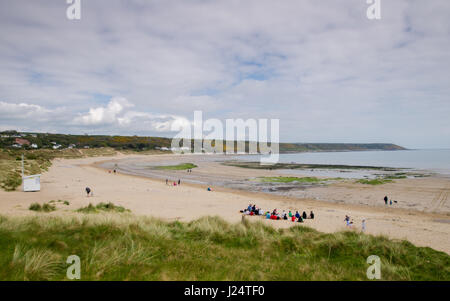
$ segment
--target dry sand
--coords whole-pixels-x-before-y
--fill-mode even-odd
[[[120,155],[113,157],[70,159],[55,159],[50,170],[41,176],[41,191],[32,193],[0,191],[0,213],[10,215],[29,215],[37,214],[27,209],[32,202],[47,202],[53,200],[70,200],[70,206],[58,205],[58,210],[48,214],[56,215],[71,211],[91,203],[112,202],[130,209],[134,214],[154,216],[169,220],[189,221],[208,215],[217,215],[231,222],[237,222],[241,220],[240,210],[254,203],[266,210],[278,209],[283,210],[314,211],[316,218],[312,220],[306,220],[304,225],[326,232],[345,230],[344,216],[348,213],[354,220],[354,230],[360,230],[362,219],[366,219],[367,228],[366,232],[372,234],[383,234],[396,239],[405,239],[419,246],[427,246],[450,254],[450,215],[445,212],[449,186],[449,179],[432,178],[400,180],[378,187],[362,187],[357,184],[337,184],[326,187],[312,188],[308,193],[317,188],[317,194],[334,200],[338,196],[345,195],[349,202],[328,202],[315,199],[244,191],[221,187],[213,187],[214,192],[207,192],[207,185],[183,183],[179,186],[167,186],[164,180],[128,175],[120,173],[114,174],[98,167],[101,162],[128,159],[143,159],[153,161],[169,160],[178,161],[180,156],[173,155],[156,155],[152,156],[132,155]],[[194,170],[195,174],[203,174],[218,177],[223,176],[234,178],[264,176],[278,174],[271,171],[244,169],[206,162]],[[422,206],[424,211],[401,208],[387,208],[379,204],[386,190],[406,200],[408,195],[418,195],[427,205]],[[273,221],[265,220],[260,217],[246,217],[251,220],[261,220],[276,227],[289,227],[295,223],[285,221]],[[186,171],[166,172],[173,177],[186,177]],[[87,185],[93,190],[94,196],[86,198],[85,189]],[[361,204],[356,203],[357,199],[364,200]],[[426,212],[435,211],[440,213]]]

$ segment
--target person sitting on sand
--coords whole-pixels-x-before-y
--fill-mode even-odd
[[[270,212],[267,212],[266,215],[266,219],[270,219],[271,217]]]
[[[301,216],[300,215],[298,211],[297,210],[295,216],[297,219]]]
[[[307,219],[307,215],[305,211],[303,211],[302,217],[303,219]]]
[[[313,219],[314,219],[314,214],[312,210],[310,213],[310,217],[308,218]]]
[[[295,222],[296,218],[293,214],[291,217],[291,221],[294,222]]]
[[[87,195],[88,198],[91,192],[91,189],[88,187],[85,188]]]
[[[284,213],[282,217],[284,219],[282,220],[287,220],[288,218],[286,213]]]
[[[385,205],[389,204],[388,203],[388,198],[386,195],[384,198]]]
[[[248,211],[251,211],[252,210],[252,206],[250,203],[247,208]]]
[[[211,191],[213,190],[209,187],[208,186],[207,191]]]
[[[289,216],[290,219],[293,215],[291,211],[289,210],[288,216]]]
[[[300,215],[297,221],[297,222],[302,223],[303,223],[303,219]]]

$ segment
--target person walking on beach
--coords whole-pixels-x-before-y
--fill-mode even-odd
[[[350,224],[350,217],[347,215],[346,214],[344,221],[346,222],[346,223],[347,228]]]
[[[166,185],[168,185],[168,179],[166,179],[165,183],[166,181]]]
[[[385,205],[389,204],[388,203],[388,198],[386,195],[384,198]]]
[[[180,185],[181,184],[181,180],[179,179],[178,181],[178,185]]]

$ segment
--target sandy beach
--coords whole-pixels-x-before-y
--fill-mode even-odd
[[[312,187],[303,191],[304,195],[292,195],[289,191],[283,194],[272,194],[255,191],[246,191],[241,187],[214,186],[212,193],[205,189],[209,186],[198,179],[209,177],[211,182],[222,181],[226,184],[239,183],[250,178],[283,175],[282,171],[255,170],[222,165],[205,156],[197,156],[193,158],[177,155],[119,155],[112,157],[95,157],[79,159],[55,159],[51,168],[41,176],[41,191],[32,193],[0,191],[0,212],[4,215],[28,215],[37,214],[27,209],[32,202],[48,202],[52,200],[66,200],[70,202],[70,206],[58,205],[58,210],[49,214],[64,214],[91,203],[112,202],[130,209],[135,215],[148,215],[170,220],[188,221],[208,215],[217,215],[231,222],[237,222],[241,220],[240,210],[252,203],[266,210],[271,210],[314,211],[316,218],[312,220],[306,220],[303,225],[325,232],[347,230],[344,221],[345,214],[350,215],[354,222],[353,231],[360,231],[362,218],[367,220],[367,234],[382,234],[395,239],[405,239],[419,246],[427,246],[450,254],[450,218],[447,200],[450,187],[450,179],[436,177],[398,180],[384,185],[375,186],[347,183],[337,183],[319,187]],[[198,166],[189,177],[186,171],[160,171],[152,176],[146,175],[131,175],[120,169],[121,163],[129,160],[143,160],[150,162],[194,162]],[[289,227],[295,223],[285,221],[273,221],[265,220],[260,217],[246,217],[251,220],[261,220],[276,227]],[[393,195],[399,202],[396,207],[386,208],[382,200],[385,194]],[[104,168],[105,164],[117,164],[119,172],[115,175]],[[182,179],[182,186],[167,186],[164,178],[175,180]],[[88,185],[93,191],[93,196],[87,198],[84,190]]]

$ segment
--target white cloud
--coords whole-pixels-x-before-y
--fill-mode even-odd
[[[113,124],[119,122],[119,116],[125,109],[135,106],[124,98],[119,98],[117,97],[110,100],[106,107],[91,108],[86,115],[75,118],[74,123],[84,125],[90,125]]]
[[[130,131],[167,133],[171,132],[172,123],[179,124],[184,124],[189,121],[185,118],[180,116],[167,114],[158,114],[131,110],[135,105],[122,97],[115,97],[110,100],[106,106],[102,107],[90,108],[86,114],[81,114],[73,119],[73,125],[90,126],[101,126],[108,125],[117,126]]]
[[[51,112],[52,110],[46,109],[41,106],[33,104],[21,103],[15,104],[17,103],[11,103],[0,101],[0,113],[3,118],[16,118],[20,119],[39,118],[43,117]]]

